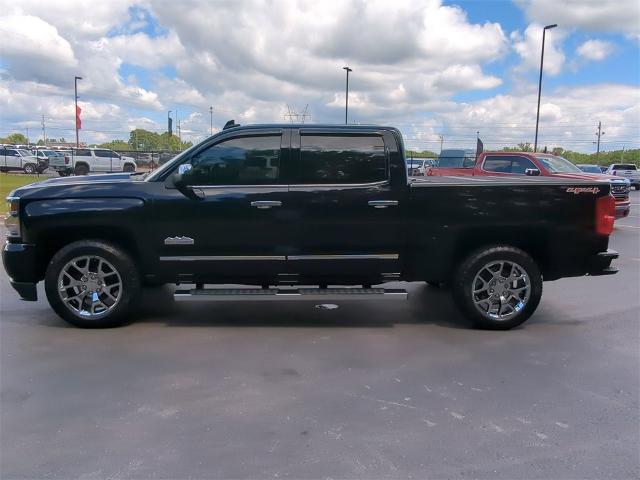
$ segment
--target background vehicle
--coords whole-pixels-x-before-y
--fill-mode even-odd
[[[476,151],[469,149],[445,149],[441,151],[435,166],[442,168],[471,168],[474,166],[476,159]]]
[[[136,164],[133,158],[122,156],[116,152],[108,149],[94,148],[75,148],[71,150],[70,169],[75,175],[86,175],[92,172],[104,173],[115,172],[135,172],[136,168]]]
[[[122,324],[142,282],[195,284],[195,288],[179,288],[173,297],[178,301],[293,300],[407,299],[406,290],[373,286],[399,280],[449,284],[457,306],[477,327],[505,330],[519,325],[533,314],[542,296],[542,281],[588,274],[594,276],[616,273],[609,265],[618,254],[607,249],[615,209],[608,182],[572,178],[440,178],[408,179],[401,133],[392,127],[282,124],[228,128],[184,152],[151,174],[125,174],[49,179],[11,192],[3,261],[13,286],[25,300],[37,300],[36,283],[44,279],[46,295],[55,312],[72,324],[83,327],[102,327]],[[229,283],[251,286],[247,288],[204,287]]]
[[[28,174],[41,173],[45,171],[48,167],[48,161],[45,159],[40,160],[28,150],[24,149],[3,147],[4,148],[0,148],[0,171],[4,172],[13,171],[23,171]]]
[[[557,178],[568,178],[596,181],[608,181],[611,185],[611,191],[616,201],[616,218],[627,217],[630,211],[629,186],[626,182],[621,182],[615,176],[584,172],[571,162],[562,157],[543,153],[517,152],[484,152],[479,155],[477,162],[471,167],[463,168],[446,168],[436,167],[428,169],[427,176],[504,176],[508,177],[517,176],[541,176]]]
[[[632,186],[638,191],[640,188],[640,172],[635,164],[612,164],[607,169],[606,173],[626,178],[630,181]]]
[[[586,173],[602,174],[603,170],[600,166],[591,164],[577,164],[576,166],[582,171]]]
[[[427,159],[418,158],[414,159],[407,159],[408,171],[408,176],[424,176],[427,165]]]

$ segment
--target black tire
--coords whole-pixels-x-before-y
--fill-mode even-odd
[[[65,171],[59,170],[58,173],[60,177],[64,177],[69,176],[69,172],[67,171]]]
[[[57,252],[50,261],[45,274],[45,292],[50,305],[57,314],[72,325],[82,328],[106,328],[120,326],[127,322],[126,313],[133,299],[137,296],[140,289],[140,278],[136,267],[130,256],[118,247],[102,241],[83,240],[69,244]],[[63,301],[59,289],[59,278],[64,267],[75,258],[84,256],[97,257],[109,263],[119,275],[122,287],[114,293],[118,300],[114,303],[111,309],[97,314],[92,318],[83,316]],[[85,300],[90,300],[83,296],[80,304],[85,305]],[[91,272],[91,267],[87,266],[87,270]]]
[[[34,174],[36,171],[36,165],[31,163],[28,163],[24,165],[23,169],[25,174]]]
[[[76,165],[74,172],[75,175],[88,175],[89,171],[89,169],[86,165],[80,164],[81,165]]]
[[[534,260],[525,252],[517,248],[508,246],[492,246],[480,249],[468,256],[458,267],[452,285],[452,292],[455,303],[467,318],[471,320],[476,328],[492,330],[509,330],[525,322],[535,311],[540,301],[542,294],[542,277],[539,269]],[[504,261],[516,263],[524,272],[529,281],[530,289],[529,296],[523,306],[511,313],[509,317],[502,319],[494,318],[487,313],[483,313],[475,304],[472,290],[476,276],[486,265],[497,261]],[[501,284],[506,286],[509,282]]]
[[[123,172],[127,173],[131,173],[135,171],[135,168],[130,164],[125,164],[123,168]]]

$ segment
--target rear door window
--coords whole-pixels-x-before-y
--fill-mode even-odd
[[[637,168],[635,164],[617,164],[613,166],[614,171],[615,170],[636,170]]]
[[[388,178],[387,160],[384,143],[382,137],[378,135],[340,135],[306,134],[302,131],[300,139],[300,158],[296,183],[301,184],[363,184],[384,181]]]

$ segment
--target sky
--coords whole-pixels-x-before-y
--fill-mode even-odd
[[[229,118],[241,124],[290,122],[306,111],[305,123],[344,123],[345,66],[352,68],[349,80],[349,122],[385,124],[400,127],[409,149],[432,150],[474,147],[478,133],[487,148],[500,148],[534,140],[542,26],[557,23],[559,27],[547,31],[538,145],[593,153],[598,123],[602,122],[601,150],[640,147],[640,3],[636,0],[597,1],[585,0],[399,0],[287,0],[193,0],[177,1],[132,0],[78,1],[0,0],[0,136],[29,129],[31,141],[42,138],[42,117],[49,137],[74,139],[74,76],[82,76],[78,89],[82,118],[81,142],[99,143],[119,138],[126,140],[134,127],[166,132],[168,111],[180,121],[182,139],[197,142],[220,130]]]

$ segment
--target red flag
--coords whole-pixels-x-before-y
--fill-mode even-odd
[[[76,127],[77,129],[81,129],[81,120],[80,116],[81,112],[81,108],[78,106],[76,106]]]

